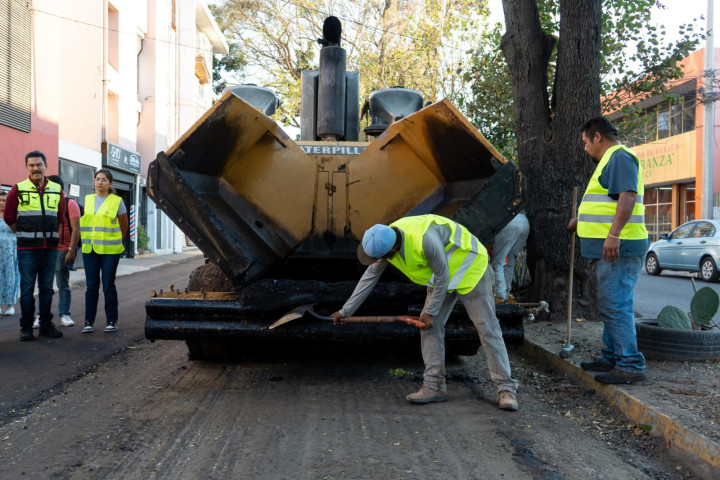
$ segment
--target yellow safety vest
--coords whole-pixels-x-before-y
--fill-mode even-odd
[[[41,196],[35,184],[29,179],[17,184],[18,200],[16,231],[18,247],[57,247],[59,240],[58,227],[58,209],[61,197],[62,187],[58,184],[48,180]]]
[[[617,201],[608,196],[608,190],[600,184],[599,179],[612,154],[621,149],[629,153],[637,160],[637,156],[631,151],[622,145],[616,145],[608,149],[604,154],[589,182],[578,211],[577,234],[583,238],[607,238],[617,209]],[[641,166],[638,161],[638,173],[637,196],[631,217],[623,228],[619,236],[623,240],[639,240],[648,238],[644,214],[645,208],[643,203],[644,189]]]
[[[430,215],[413,216],[400,219],[390,225],[402,230],[404,237],[402,247],[389,261],[415,283],[428,286],[434,287],[434,274],[429,265],[422,247],[422,237],[432,225],[444,225],[450,228],[450,239],[444,249],[449,267],[450,279],[447,289],[448,293],[456,290],[459,294],[467,294],[475,287],[483,275],[488,265],[488,258],[487,251],[477,238],[470,233],[465,227],[451,220],[441,216],[428,214]]]
[[[85,196],[85,211],[80,221],[82,244],[82,253],[89,253],[93,251],[99,254],[121,254],[124,250],[121,228],[117,217],[117,213],[122,199],[115,194],[109,194],[95,214],[95,193]]]

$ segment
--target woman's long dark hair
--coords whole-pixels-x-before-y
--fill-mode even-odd
[[[112,182],[113,184],[113,177],[110,171],[106,169],[101,169],[97,171],[96,171],[94,175],[94,179],[100,173],[102,173],[107,177],[111,184]],[[114,194],[116,194],[116,190],[112,187],[109,188],[109,193]]]

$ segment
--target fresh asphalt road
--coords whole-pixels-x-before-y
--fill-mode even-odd
[[[683,272],[664,271],[658,276],[649,276],[643,268],[641,275],[635,290],[634,301],[634,310],[641,318],[655,318],[666,305],[674,305],[686,312],[690,312],[690,303],[694,293],[692,282],[694,274]],[[708,285],[720,294],[720,283],[707,283],[696,277],[695,284],[698,289]]]
[[[201,255],[169,263],[140,274],[120,276],[116,279],[120,306],[119,313],[118,332],[105,334],[104,329],[106,323],[101,292],[95,326],[95,333],[91,334],[82,334],[85,284],[77,284],[72,287],[72,316],[75,322],[75,327],[59,327],[64,334],[62,338],[57,339],[37,338],[31,342],[19,342],[19,303],[15,305],[17,313],[11,316],[0,316],[0,376],[2,383],[0,390],[0,422],[22,414],[25,409],[52,395],[55,389],[67,381],[84,375],[109,356],[144,341],[145,304],[152,290],[159,290],[173,284],[179,289],[185,289],[191,271],[204,262]],[[57,314],[57,293],[53,299],[53,312]]]

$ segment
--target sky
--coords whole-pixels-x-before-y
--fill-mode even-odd
[[[698,18],[702,15],[707,18],[708,0],[661,0],[662,4],[667,7],[664,11],[655,7],[651,20],[655,23],[665,25],[668,35],[672,37],[673,33],[677,32],[679,25],[683,24],[692,23],[693,18]],[[492,21],[503,22],[504,18],[501,0],[489,0],[489,5]],[[713,14],[714,31],[719,33],[715,34],[714,44],[716,47],[720,46],[720,2],[716,2]],[[698,20],[704,30],[706,24],[706,19]],[[705,47],[704,41],[701,47]]]

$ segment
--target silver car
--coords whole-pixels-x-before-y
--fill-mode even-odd
[[[648,274],[653,275],[659,275],[663,269],[695,272],[699,272],[701,278],[708,282],[716,282],[720,276],[717,266],[720,261],[720,222],[713,220],[694,220],[682,225],[669,234],[661,234],[660,240],[651,244],[645,258],[645,267]]]

